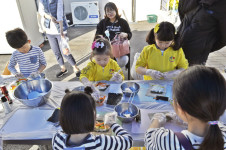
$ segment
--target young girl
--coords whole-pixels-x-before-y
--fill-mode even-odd
[[[144,48],[141,53],[136,63],[136,72],[142,75],[144,75],[144,80],[160,79],[167,78],[171,79],[172,78],[188,67],[188,63],[183,51],[180,47],[180,38],[178,34],[175,34],[175,29],[174,25],[168,22],[163,22],[161,23],[156,25],[154,29],[151,30],[147,36],[146,41],[149,45],[145,47]]]
[[[67,91],[67,93],[64,97],[61,104],[59,121],[60,119],[60,124],[63,130],[55,134],[52,141],[52,145],[54,150],[75,149],[96,149],[100,150],[100,149],[104,150],[111,149],[129,149],[132,145],[132,137],[121,127],[117,124],[112,122],[112,120],[108,122],[108,124],[116,135],[117,136],[109,136],[103,134],[95,136],[90,133],[94,130],[94,127],[96,119],[96,108],[95,103],[92,97],[88,93],[80,92],[71,92]]]
[[[96,34],[102,35],[106,38],[108,38],[111,42],[116,35],[117,33],[122,38],[128,38],[128,40],[130,40],[132,36],[132,33],[129,26],[128,22],[125,20],[119,15],[117,6],[112,2],[108,2],[105,6],[104,8],[105,14],[105,18],[100,21],[97,26]],[[126,56],[121,56],[120,58],[116,58],[117,61],[120,67],[122,67],[126,66],[127,69],[129,66],[129,59],[128,55],[124,55]]]
[[[188,129],[181,132],[185,139],[190,145],[193,149],[208,150],[222,150],[226,148],[226,127],[218,121],[220,117],[224,112],[226,108],[226,83],[224,78],[215,68],[196,65],[198,66],[193,66],[184,71],[176,78],[174,82],[173,89],[174,108],[176,113],[182,120],[188,124]],[[146,133],[145,138],[145,146],[149,149],[159,149],[163,150],[174,149],[185,149],[182,144],[182,143],[178,141],[178,138],[173,131],[163,128],[158,128],[164,124],[166,119],[164,114],[158,113],[153,116],[153,119],[150,127]]]
[[[123,73],[117,62],[112,59],[111,58],[111,46],[109,42],[105,39],[101,38],[98,38],[93,42],[92,46],[91,63],[90,61],[86,67],[82,69],[80,79],[82,83],[86,86],[92,85],[90,81],[98,81],[102,80],[113,81],[120,83],[123,81],[124,77]]]

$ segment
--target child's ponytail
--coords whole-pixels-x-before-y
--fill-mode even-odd
[[[224,148],[224,143],[223,136],[220,129],[218,125],[210,125],[210,126],[205,137],[204,138],[203,142],[201,144],[199,149],[202,150],[223,150]]]
[[[85,93],[89,95],[91,95],[93,92],[92,88],[88,86],[86,86],[84,90]]]
[[[146,38],[146,41],[149,45],[154,44],[155,44],[154,30],[153,28],[148,34]]]
[[[172,47],[174,50],[179,50],[181,47],[181,38],[179,33],[177,33],[176,35],[175,33],[174,39],[174,43]]]
[[[65,89],[65,93],[67,94],[71,92],[69,89]]]

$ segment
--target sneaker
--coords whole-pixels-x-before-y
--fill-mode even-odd
[[[68,73],[68,72],[67,68],[64,72],[61,71],[55,75],[57,76],[55,77],[59,78]]]
[[[76,77],[79,78],[81,73],[80,69],[79,71],[76,72]]]

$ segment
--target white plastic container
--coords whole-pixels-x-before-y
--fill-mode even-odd
[[[5,114],[7,114],[11,112],[12,110],[8,102],[6,97],[4,96],[2,97],[1,98],[2,104],[4,108]]]
[[[62,50],[63,54],[68,56],[69,55],[71,54],[71,51],[68,43],[69,39],[69,38],[65,36],[63,37],[62,38]]]

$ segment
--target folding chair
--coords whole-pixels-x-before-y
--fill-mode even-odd
[[[9,63],[8,61],[3,71],[2,75],[11,75],[11,73],[8,69],[8,65]]]

